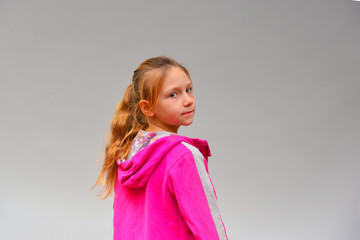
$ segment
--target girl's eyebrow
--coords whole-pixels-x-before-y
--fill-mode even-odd
[[[180,90],[181,87],[177,86],[175,87],[170,88],[166,91],[168,92],[176,90]],[[194,84],[191,82],[190,81],[187,85],[187,87],[191,86]]]

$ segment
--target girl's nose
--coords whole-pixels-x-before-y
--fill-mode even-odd
[[[194,103],[194,99],[193,96],[189,95],[190,94],[185,94],[184,97],[184,106],[190,106]]]

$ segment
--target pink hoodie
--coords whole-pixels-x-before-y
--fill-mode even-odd
[[[215,191],[208,174],[208,158],[211,154],[207,141],[173,134],[161,137],[149,144],[149,140],[157,134],[141,131],[145,134],[140,142],[146,146],[132,152],[130,160],[118,162],[118,174],[115,188],[114,207],[114,240],[191,240],[195,239],[208,240],[227,239],[225,230],[217,204],[217,199]]]

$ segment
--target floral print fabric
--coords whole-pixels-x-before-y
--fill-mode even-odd
[[[142,130],[140,130],[132,142],[131,146],[131,150],[128,159],[131,159],[135,154],[143,149],[158,139],[162,137],[163,137],[175,134],[170,132],[165,131],[149,132]],[[119,163],[127,160],[124,158],[122,159],[117,159],[118,164]]]

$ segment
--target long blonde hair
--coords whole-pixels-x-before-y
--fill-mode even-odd
[[[169,57],[163,56],[151,58],[144,61],[140,65],[134,72],[132,82],[127,88],[124,94],[123,98],[117,106],[114,116],[111,122],[111,129],[108,138],[108,142],[105,148],[105,155],[103,165],[101,169],[100,174],[95,184],[92,188],[99,186],[103,189],[98,196],[102,196],[102,199],[106,199],[112,193],[115,186],[117,173],[117,166],[116,159],[126,158],[130,152],[132,142],[140,129],[144,130],[149,126],[148,118],[142,112],[139,106],[138,102],[143,99],[149,101],[151,107],[153,107],[157,99],[163,82],[170,67],[178,67],[182,69],[191,80],[190,75],[187,69],[175,60]]]

